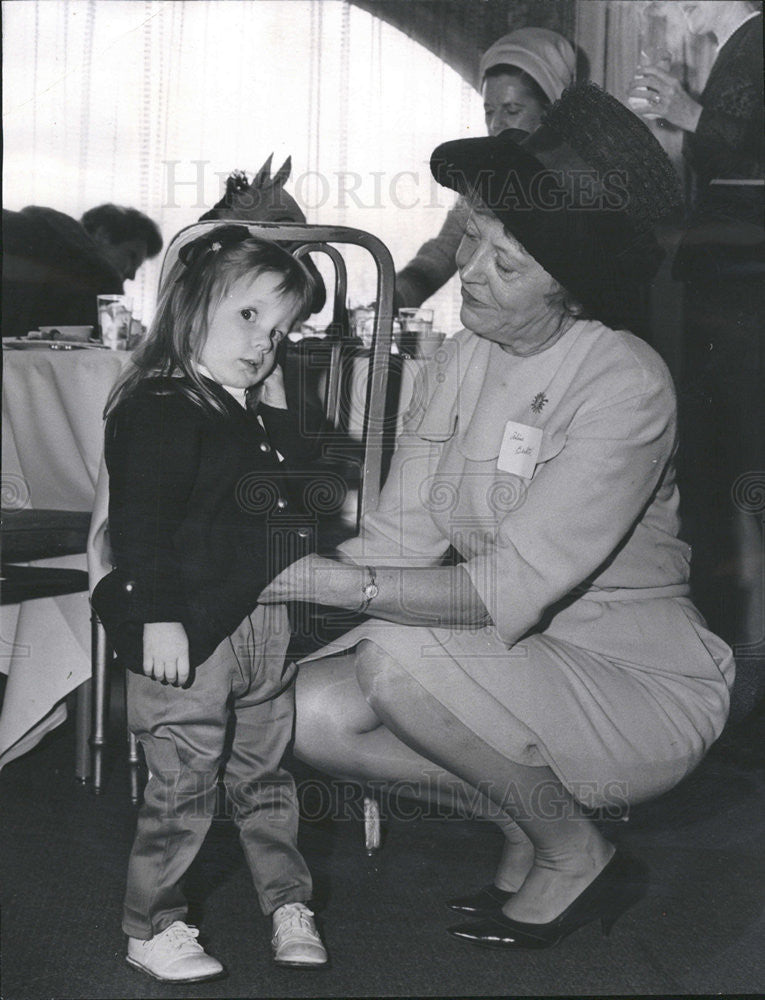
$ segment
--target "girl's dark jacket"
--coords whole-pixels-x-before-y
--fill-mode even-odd
[[[106,423],[105,456],[110,478],[109,539],[115,569],[96,586],[91,600],[124,667],[141,672],[143,623],[181,621],[187,633],[192,667],[202,663],[255,606],[259,592],[285,566],[307,552],[316,511],[310,505],[317,492],[317,478],[304,472],[308,461],[317,450],[316,414],[302,428],[299,413],[260,405],[256,413],[245,409],[213,381],[206,384],[223,405],[226,414],[209,413],[187,396],[189,384],[184,378],[158,377],[147,380],[112,412]]]

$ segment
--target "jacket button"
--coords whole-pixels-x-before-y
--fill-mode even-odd
[[[279,510],[285,510],[288,505],[288,501],[283,498],[278,498],[276,505]]]
[[[131,581],[132,582],[127,582],[124,586],[125,591],[128,593],[132,593],[134,586],[133,582]]]
[[[259,446],[261,452],[266,453],[270,452],[271,450],[270,446],[265,442],[261,442]]]

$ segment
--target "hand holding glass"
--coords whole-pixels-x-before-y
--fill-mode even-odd
[[[671,56],[667,46],[667,21],[665,16],[653,10],[650,5],[641,11],[639,45],[639,59],[628,97],[628,105],[636,113],[647,119],[653,119],[660,117],[652,107],[659,102],[659,96],[649,84],[644,74],[645,68],[654,67],[669,72],[671,65]]]

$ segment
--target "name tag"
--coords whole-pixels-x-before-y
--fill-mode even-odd
[[[514,474],[526,479],[531,479],[537,462],[543,434],[542,429],[511,421],[507,421],[497,463],[497,469]]]

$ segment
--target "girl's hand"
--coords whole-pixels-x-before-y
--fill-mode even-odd
[[[261,391],[261,402],[269,407],[280,409],[288,409],[282,369],[278,363],[269,377],[262,382]]]
[[[703,107],[690,97],[677,79],[665,70],[657,66],[648,65],[639,67],[633,79],[628,97],[637,100],[645,100],[648,105],[641,115],[660,118],[686,131],[695,132]]]
[[[143,637],[143,671],[146,676],[178,686],[182,686],[188,681],[190,670],[188,648],[188,639],[183,625],[178,622],[154,622],[144,624]]]
[[[362,591],[366,581],[366,568],[311,554],[287,566],[259,595],[258,602],[263,604],[297,601],[322,604],[352,610],[358,608],[362,601]]]

